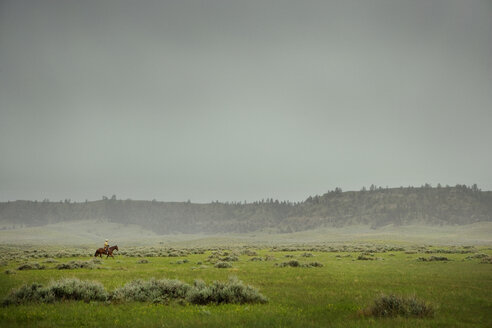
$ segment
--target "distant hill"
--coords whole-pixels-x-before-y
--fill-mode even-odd
[[[227,203],[215,202],[207,204],[197,204],[189,202],[170,202],[119,200],[114,197],[96,201],[77,203],[68,201],[60,202],[17,201],[0,203],[0,223],[3,230],[15,227],[32,227],[58,223],[85,220],[97,220],[122,224],[137,224],[158,234],[183,233],[206,233],[267,231],[284,233],[308,230],[325,227],[342,227],[352,225],[369,225],[374,229],[390,224],[397,225],[423,224],[430,225],[459,225],[492,221],[492,191],[480,191],[476,186],[433,187],[426,185],[421,187],[379,188],[372,186],[367,190],[343,192],[338,188],[323,195],[312,196],[302,202],[294,203],[269,199],[251,203]]]

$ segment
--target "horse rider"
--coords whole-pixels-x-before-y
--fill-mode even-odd
[[[106,239],[104,245],[104,250],[106,254],[107,254],[109,247],[108,239]]]

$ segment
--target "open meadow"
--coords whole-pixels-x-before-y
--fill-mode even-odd
[[[492,248],[486,245],[436,246],[396,242],[392,244],[385,241],[275,246],[230,245],[195,247],[170,247],[166,245],[121,247],[114,258],[93,260],[94,247],[26,246],[1,246],[1,258],[0,294],[4,303],[0,310],[0,327],[9,327],[227,327],[492,327]],[[49,297],[39,296],[32,284],[37,282],[45,287],[66,278],[101,282],[99,297],[91,294],[75,296],[73,290],[57,291]],[[391,311],[382,313],[374,310],[374,301],[383,295],[393,295],[406,299],[421,301],[428,311],[393,315]],[[213,285],[213,281],[236,284],[227,292],[251,293],[243,297],[214,297],[218,285]],[[157,288],[150,291],[145,289],[153,282],[155,287],[161,279],[177,279],[183,283],[167,280],[161,283],[185,288],[185,294]],[[30,286],[21,293],[10,294],[12,290],[25,285]],[[122,286],[138,279],[133,285]]]

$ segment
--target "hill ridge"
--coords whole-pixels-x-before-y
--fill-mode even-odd
[[[133,200],[118,200],[115,196],[101,200],[76,203],[67,200],[63,202],[13,201],[0,203],[0,221],[4,229],[21,226],[42,226],[48,224],[81,220],[99,220],[125,224],[136,224],[160,234],[177,233],[204,233],[269,231],[284,233],[314,229],[322,227],[341,227],[350,225],[363,224],[376,228],[389,224],[404,225],[417,223],[434,225],[463,224],[492,221],[492,191],[480,191],[476,186],[457,185],[453,187],[432,187],[428,185],[420,187],[378,188],[373,185],[367,190],[343,192],[339,187],[322,195],[309,196],[305,201],[295,203],[270,199],[249,203],[234,202],[198,204],[189,202],[168,202]]]

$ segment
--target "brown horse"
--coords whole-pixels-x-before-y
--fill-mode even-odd
[[[117,245],[114,246],[110,247],[109,247],[107,251],[103,248],[101,248],[97,249],[94,255],[94,257],[97,257],[99,255],[102,259],[102,254],[103,254],[107,255],[107,259],[110,255],[113,259],[114,258],[113,253],[114,250],[119,250]]]

